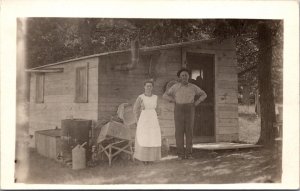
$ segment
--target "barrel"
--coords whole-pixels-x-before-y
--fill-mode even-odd
[[[65,119],[61,121],[62,133],[62,152],[64,160],[68,160],[71,159],[71,154],[72,150],[75,146],[79,144],[81,145],[85,142],[87,142],[86,148],[89,153],[89,144],[90,140],[89,140],[91,128],[92,121],[91,120],[79,119]],[[89,160],[89,158],[90,154],[88,153],[87,155]]]
[[[81,145],[78,144],[77,146],[72,149],[72,168],[73,170],[77,170],[86,168],[86,152],[85,148]]]

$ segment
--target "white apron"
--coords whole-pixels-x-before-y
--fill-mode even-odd
[[[141,96],[145,109],[141,111],[141,113],[137,124],[137,128],[136,137],[138,142],[140,146],[145,147],[160,147],[161,145],[161,133],[159,124],[157,116],[155,109],[157,105],[157,96],[155,95],[150,96],[152,97],[148,97],[143,94]]]

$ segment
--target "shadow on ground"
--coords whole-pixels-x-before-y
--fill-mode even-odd
[[[207,152],[198,152],[194,154],[195,159],[191,160],[185,160],[179,161],[176,157],[170,156],[164,160],[149,165],[145,165],[137,161],[133,161],[118,159],[113,162],[112,167],[109,167],[107,162],[105,161],[94,167],[87,168],[82,170],[73,170],[53,160],[41,156],[32,150],[30,151],[28,168],[29,167],[28,175],[25,182],[30,183],[41,184],[45,183],[50,184],[202,184],[247,183],[265,183],[280,182],[281,178],[279,166],[279,156],[272,152],[266,149],[261,148],[259,149],[237,151]]]

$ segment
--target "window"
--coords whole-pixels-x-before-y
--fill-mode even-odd
[[[75,98],[75,102],[80,103],[87,103],[88,101],[88,71],[87,66],[83,66],[85,67],[80,67],[76,68],[76,81],[75,88],[76,86]]]
[[[37,74],[36,77],[36,103],[43,103],[44,101],[44,74]]]

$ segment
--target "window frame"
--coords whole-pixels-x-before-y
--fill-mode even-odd
[[[85,66],[76,67],[75,72],[75,97],[74,102],[77,103],[88,103],[88,64]],[[85,76],[84,82],[80,82],[81,78],[80,80],[80,71],[81,71],[84,70],[83,73]],[[81,88],[80,89],[80,84],[82,83],[83,87]],[[80,91],[84,91],[82,92],[80,94]],[[85,89],[83,88],[86,87]]]
[[[44,96],[45,80],[45,73],[40,73],[36,74],[36,85],[35,98],[35,102],[38,103],[44,103]]]

